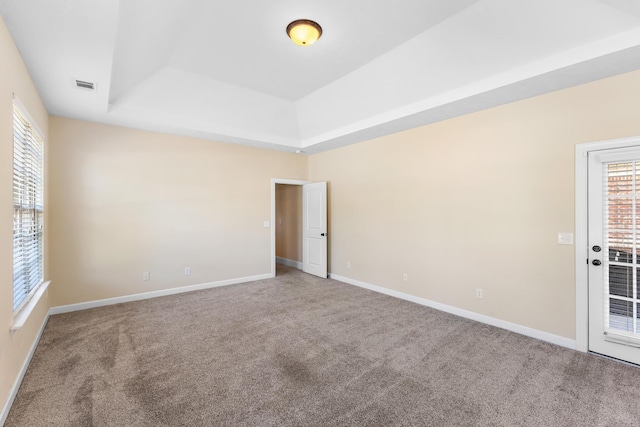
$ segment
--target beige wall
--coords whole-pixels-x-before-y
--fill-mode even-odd
[[[263,226],[263,222],[271,217],[271,178],[307,179],[307,158],[303,156],[67,119],[52,117],[50,121],[50,187],[50,218],[52,253],[53,301],[55,306],[223,280],[270,274],[270,229]],[[142,281],[144,271],[151,272],[151,281]],[[191,267],[191,276],[185,276],[183,269]]]
[[[277,184],[276,189],[276,256],[299,262],[303,262],[302,253],[302,186],[298,185],[291,185]]]
[[[13,293],[12,289],[13,275],[12,265],[13,253],[12,239],[13,221],[12,203],[13,145],[13,93],[20,100],[45,138],[45,152],[47,148],[47,113],[8,31],[0,16],[0,208],[0,281],[0,349],[0,410],[9,397],[10,390],[16,380],[30,350],[44,321],[49,305],[47,297],[42,298],[23,327],[13,334],[9,331],[13,321]],[[49,277],[47,266],[45,262],[45,279]],[[45,240],[49,237],[45,227]],[[45,198],[45,213],[48,206]]]
[[[575,316],[574,247],[557,245],[557,232],[574,232],[574,144],[640,134],[640,72],[635,72],[515,103],[339,149],[311,156],[309,166],[310,181],[328,180],[331,184],[330,205],[330,272],[562,336],[575,339]],[[484,289],[484,300],[475,299],[475,288]],[[409,282],[401,280],[406,271]],[[351,269],[346,268],[346,261],[351,261]]]

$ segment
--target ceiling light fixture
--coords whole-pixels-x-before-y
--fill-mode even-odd
[[[312,44],[320,38],[322,34],[322,29],[319,24],[313,21],[305,19],[300,19],[292,22],[287,26],[286,32],[293,42],[301,46],[307,46]]]

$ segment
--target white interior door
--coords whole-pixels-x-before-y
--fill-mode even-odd
[[[638,257],[640,253],[640,205],[638,197],[640,193],[640,147],[589,152],[588,177],[589,259],[589,350],[640,365],[640,295],[639,283],[640,263]]]
[[[303,271],[323,278],[327,277],[327,190],[326,182],[303,184]]]

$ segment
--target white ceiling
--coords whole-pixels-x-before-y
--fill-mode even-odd
[[[0,0],[0,10],[50,114],[55,115],[288,151],[317,152],[640,68],[640,1],[636,0],[250,0],[232,2],[217,0]],[[295,46],[284,33],[288,23],[299,18],[315,19],[323,28],[323,38],[310,47]],[[89,92],[75,88],[74,79],[96,82],[97,91]]]

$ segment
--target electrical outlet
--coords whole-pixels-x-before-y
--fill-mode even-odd
[[[150,272],[144,272],[143,275],[143,281],[149,281],[150,279]]]
[[[185,267],[184,272],[185,275],[189,275],[191,274],[191,270],[190,267]]]
[[[479,299],[483,299],[483,290],[479,288],[477,288],[476,291],[476,298]]]
[[[402,281],[408,281],[408,275],[407,273],[403,273],[402,279],[404,280]]]
[[[349,269],[351,268],[351,263],[352,262],[348,261],[346,263],[346,268]]]

